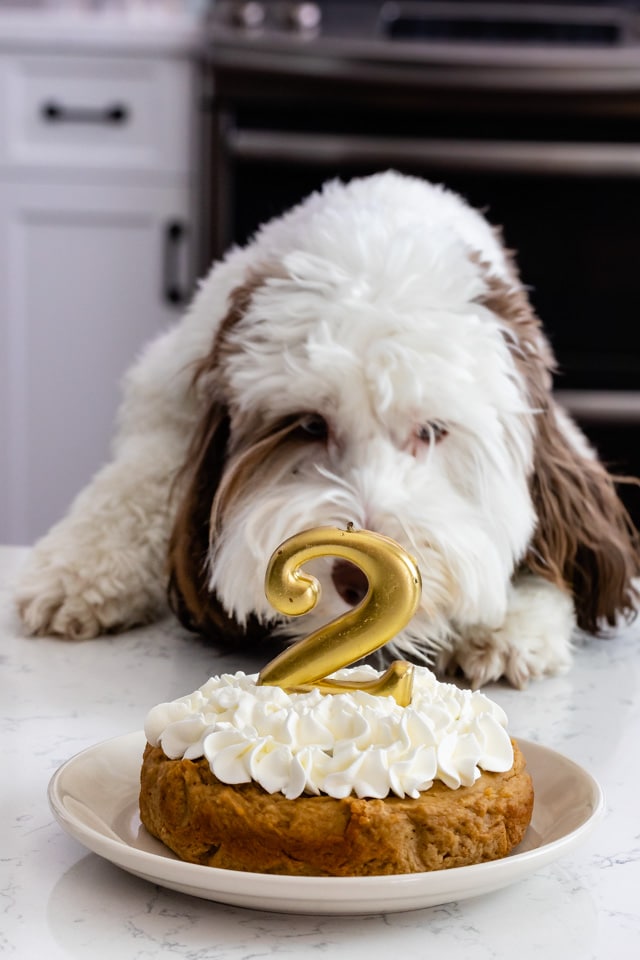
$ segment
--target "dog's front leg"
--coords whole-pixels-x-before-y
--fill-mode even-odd
[[[115,439],[113,460],[101,469],[74,501],[67,515],[36,544],[18,580],[15,600],[26,629],[33,634],[83,639],[156,619],[166,610],[167,549],[176,507],[174,481],[187,453],[200,404],[193,382],[193,362],[208,349],[211,333],[187,318],[151,344],[128,374],[119,418],[120,428]]]
[[[72,639],[83,639],[157,618],[165,610],[166,556],[172,516],[170,489],[176,462],[165,435],[130,442],[113,461],[101,470],[75,500],[67,516],[36,544],[20,577],[16,597],[18,609],[27,630],[33,634],[62,636]]]
[[[541,577],[531,574],[523,574],[515,579],[510,587],[506,617],[500,627],[495,630],[480,626],[468,627],[461,631],[452,650],[442,655],[439,666],[449,671],[458,666],[472,685],[478,687],[504,677],[517,688],[524,688],[531,679],[564,672],[571,663],[571,639],[575,626],[575,616],[572,598],[568,593]]]

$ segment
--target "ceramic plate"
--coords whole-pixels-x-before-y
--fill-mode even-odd
[[[290,877],[233,871],[182,862],[146,832],[138,816],[139,773],[145,740],[143,732],[122,736],[91,747],[67,761],[54,775],[49,786],[49,802],[59,824],[84,846],[131,873],[162,886],[210,900],[268,911],[311,914],[368,914],[411,910],[481,895],[506,886],[572,850],[592,828],[605,807],[599,784],[580,766],[556,752],[534,743],[518,740],[534,782],[535,800],[532,821],[522,842],[511,855],[498,861],[428,873],[356,878]]]

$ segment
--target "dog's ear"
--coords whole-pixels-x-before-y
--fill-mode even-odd
[[[606,625],[614,626],[618,615],[634,617],[638,596],[632,580],[640,571],[638,536],[626,510],[618,496],[613,478],[597,458],[581,451],[560,426],[555,406],[551,403],[538,419],[534,470],[531,480],[531,492],[538,519],[537,526],[525,562],[531,570],[568,587],[573,594],[578,626],[590,633],[599,634]]]
[[[178,481],[184,483],[184,490],[174,524],[169,547],[169,575],[168,596],[171,609],[187,628],[207,634],[220,627],[225,635],[232,627],[232,622],[221,609],[216,609],[215,598],[211,597],[207,588],[207,564],[209,541],[209,516],[211,505],[223,471],[229,432],[229,424],[225,409],[213,403],[200,423],[191,443],[185,466]]]
[[[264,635],[265,631],[256,621],[241,626],[227,613],[218,599],[208,590],[211,512],[222,484],[229,453],[230,421],[225,402],[219,398],[224,394],[224,365],[227,352],[227,336],[244,314],[255,291],[265,279],[256,273],[232,292],[227,313],[219,325],[209,352],[194,369],[192,388],[194,395],[201,398],[203,413],[195,430],[182,467],[177,476],[173,493],[180,498],[169,545],[168,564],[168,600],[171,608],[186,628],[223,640],[245,639]]]
[[[551,391],[554,357],[512,265],[515,283],[509,285],[494,277],[487,277],[488,293],[482,302],[504,322],[506,338],[526,387],[529,403],[534,413],[534,459],[530,482],[531,497],[537,514],[537,526],[524,561],[526,567],[572,593],[579,627],[594,635],[615,624],[618,614],[630,618],[635,615],[638,595],[632,581],[640,572],[639,536],[618,496],[614,479],[592,451],[577,427],[556,406]],[[629,478],[618,478],[618,482],[628,482]]]
[[[211,542],[215,535],[221,500],[225,502],[236,487],[237,470],[226,471],[229,430],[229,419],[226,409],[213,403],[196,431],[186,463],[184,491],[177,513],[169,545],[169,568],[168,597],[170,608],[186,628],[223,643],[242,641],[244,646],[263,642],[269,631],[255,616],[249,616],[244,624],[240,624],[227,612],[218,598],[209,588],[209,561]]]

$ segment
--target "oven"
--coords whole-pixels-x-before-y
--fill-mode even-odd
[[[323,3],[233,2],[215,4],[207,50],[206,156],[207,228],[205,247],[210,257],[219,257],[232,242],[244,242],[262,221],[275,216],[332,177],[349,178],[389,168],[423,176],[457,190],[502,230],[507,246],[516,252],[521,273],[559,359],[555,388],[614,472],[640,474],[640,2],[499,3],[350,0]],[[633,486],[621,489],[638,523],[640,519],[640,496]]]

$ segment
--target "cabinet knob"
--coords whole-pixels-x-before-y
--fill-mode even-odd
[[[265,8],[263,3],[256,0],[238,0],[231,9],[231,21],[233,25],[249,30],[257,28],[263,25],[265,18]]]

